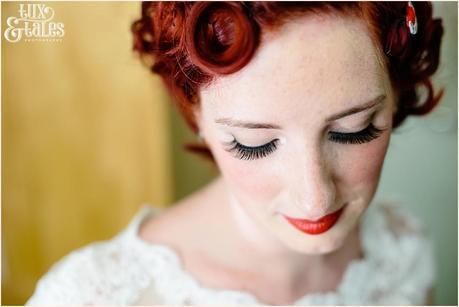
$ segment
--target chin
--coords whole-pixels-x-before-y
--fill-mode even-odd
[[[342,247],[344,241],[341,237],[337,238],[330,237],[326,238],[304,238],[302,243],[295,240],[283,240],[283,243],[290,249],[297,252],[302,254],[313,255],[322,255],[332,253],[336,251]]]

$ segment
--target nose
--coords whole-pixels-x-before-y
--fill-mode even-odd
[[[335,211],[334,207],[336,192],[336,188],[333,176],[332,158],[328,157],[319,150],[309,150],[300,158],[295,171],[297,176],[292,176],[296,182],[292,186],[293,199],[294,203],[298,208],[302,214],[302,218],[313,220],[317,220],[326,215]]]

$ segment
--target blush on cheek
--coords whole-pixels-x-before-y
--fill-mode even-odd
[[[260,165],[266,162],[259,160],[240,160],[224,153],[218,153],[216,157],[220,170],[228,185],[230,186],[233,193],[243,193],[243,199],[250,199],[255,202],[266,202],[273,199],[277,194],[280,187],[279,178],[276,174],[272,174],[269,167]]]
[[[345,168],[341,173],[348,186],[372,188],[370,189],[375,190],[380,176],[387,149],[389,139],[389,135],[386,133],[379,138],[363,145],[356,145],[352,153],[346,155],[346,165],[351,166]]]

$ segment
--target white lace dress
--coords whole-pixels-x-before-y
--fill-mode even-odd
[[[39,281],[33,295],[25,305],[53,305],[57,304],[88,305],[165,305],[220,304],[266,305],[253,294],[239,290],[213,289],[204,287],[182,268],[182,261],[174,250],[167,246],[149,243],[138,237],[138,230],[142,221],[154,214],[159,214],[160,210],[145,203],[127,227],[111,240],[93,243],[72,252],[53,265],[49,271]],[[294,305],[424,305],[429,290],[435,283],[435,270],[432,246],[425,234],[418,219],[409,214],[401,206],[371,205],[362,218],[362,245],[366,258],[352,261],[347,268],[336,291],[321,293],[308,294],[294,302]]]

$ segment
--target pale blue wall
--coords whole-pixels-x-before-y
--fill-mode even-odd
[[[388,153],[386,159],[376,200],[388,197],[401,202],[417,213],[423,220],[433,239],[437,258],[438,272],[438,283],[434,293],[434,304],[441,305],[457,305],[457,239],[458,227],[457,221],[458,215],[457,209],[458,201],[457,197],[458,185],[457,178],[458,170],[457,159],[458,155],[457,148],[457,86],[458,82],[457,75],[457,43],[457,2],[435,2],[434,7],[434,15],[442,17],[445,31],[441,52],[441,61],[439,69],[434,79],[435,85],[446,88],[445,95],[438,110],[423,118],[409,118],[399,131],[393,133]]]

